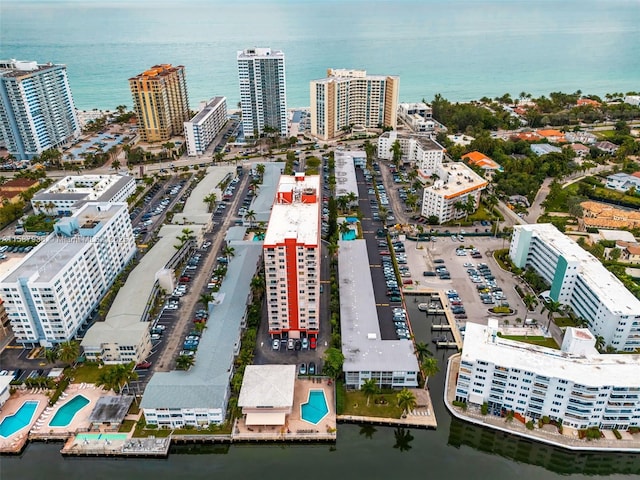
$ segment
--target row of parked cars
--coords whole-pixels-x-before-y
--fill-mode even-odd
[[[462,300],[459,296],[458,292],[454,288],[446,292],[451,309],[453,314],[456,319],[467,319],[466,311],[463,304]]]
[[[398,339],[410,339],[410,331],[408,325],[407,314],[405,308],[395,307],[392,311],[394,325]]]
[[[484,263],[480,263],[475,267],[471,264],[464,264],[468,266],[467,272],[472,282],[476,284],[476,288],[483,304],[492,305],[498,303],[503,306],[509,306],[502,290],[498,285],[489,267]]]
[[[2,254],[6,259],[6,253],[26,253],[30,252],[34,247],[30,245],[4,245],[0,247],[0,259]]]

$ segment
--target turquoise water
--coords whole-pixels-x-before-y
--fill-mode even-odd
[[[104,440],[125,440],[129,437],[127,433],[105,433],[93,434],[85,433],[81,433],[76,435],[76,440],[85,440],[89,441]]]
[[[77,395],[64,405],[60,407],[48,425],[54,427],[63,427],[69,425],[78,411],[79,411],[91,402],[85,397],[81,395]]]
[[[329,411],[324,391],[320,390],[309,390],[308,402],[301,405],[301,418],[306,421],[313,424],[317,424],[327,415]]]
[[[254,234],[253,241],[263,241],[265,237],[265,234]]]
[[[556,91],[573,92],[577,90],[601,95],[612,92],[637,90],[640,73],[640,8],[637,0],[377,0],[250,0],[239,2],[215,0],[62,1],[0,1],[0,57],[67,63],[70,85],[78,108],[115,108],[118,104],[132,105],[127,79],[157,63],[184,64],[191,107],[216,95],[226,95],[229,108],[235,108],[239,98],[235,51],[254,46],[268,46],[285,51],[288,106],[293,107],[309,106],[309,80],[325,77],[327,68],[360,68],[374,74],[399,74],[401,101],[431,100],[437,92],[451,100],[462,101],[524,91],[537,96]]]
[[[347,241],[356,239],[357,234],[356,233],[354,230],[350,230],[349,232],[342,233],[341,238],[342,236],[342,240],[347,240]]]
[[[0,425],[0,436],[5,438],[9,437],[30,424],[39,403],[38,401],[26,401],[15,414],[6,417]]]

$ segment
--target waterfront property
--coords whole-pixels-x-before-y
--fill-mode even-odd
[[[329,412],[329,409],[326,397],[323,390],[309,390],[308,395],[308,401],[300,405],[300,415],[301,419],[316,426]]]
[[[134,256],[136,249],[126,203],[87,203],[72,216],[61,219],[55,224],[55,229],[47,242],[42,242],[23,258],[21,262],[0,278],[0,294],[5,304],[17,342],[23,345],[35,345],[52,346],[72,339],[89,319],[97,306],[120,273]]]
[[[418,364],[411,340],[404,339],[382,340],[368,257],[366,240],[353,240],[351,241],[339,241],[338,259],[340,298],[340,312],[342,351],[344,355],[343,370],[345,374],[345,387],[358,390],[367,379],[375,379],[379,388],[391,388],[414,387],[418,385]]]
[[[125,202],[135,192],[136,186],[135,179],[129,176],[113,175],[84,175],[80,176],[68,176],[58,181],[45,190],[36,194],[31,200],[31,204],[36,214],[42,213],[55,216],[70,215],[77,211],[81,206],[88,202],[99,202],[112,203]]]
[[[398,106],[398,116],[414,133],[430,133],[434,132],[436,124],[432,117],[432,108],[425,103],[421,102],[414,103],[400,103]]]
[[[269,334],[275,338],[297,338],[318,334],[320,313],[319,308],[320,266],[321,262],[320,245],[320,177],[316,175],[307,176],[303,173],[298,173],[294,176],[281,176],[264,241],[264,257]]]
[[[571,307],[576,314],[588,321],[591,332],[596,336],[601,336],[605,345],[610,345],[618,351],[634,352],[640,347],[640,301],[610,272],[604,267],[600,261],[550,224],[515,225],[509,251],[510,258],[518,268],[532,267],[551,287],[549,295],[552,300]]]
[[[285,57],[284,52],[268,48],[251,48],[237,52],[237,62],[241,101],[243,133],[246,138],[260,137],[264,133],[269,133],[267,129],[272,129],[283,137],[287,136],[287,115]]]
[[[249,427],[270,425],[281,426],[285,425],[287,416],[291,414],[294,398],[294,390],[297,365],[250,365],[245,368],[243,381],[238,400],[238,407],[242,408],[242,412],[244,416],[244,424]]]
[[[128,80],[133,100],[133,106],[138,122],[138,131],[142,142],[167,142],[175,135],[182,135],[184,131],[184,122],[188,121],[190,114],[184,66],[173,67],[169,64],[155,65],[155,66]]]
[[[66,65],[46,64],[38,64],[34,61],[20,61],[13,59],[0,62],[0,138],[12,155],[19,160],[29,160],[50,148],[55,148],[80,135],[81,130],[68,80]]]
[[[342,133],[345,127],[372,128],[387,127],[396,128],[400,80],[398,76],[369,75],[363,70],[335,69],[328,69],[326,78],[312,81],[310,85],[311,125],[311,135],[323,140],[330,140]]]
[[[484,405],[489,415],[506,416],[511,412],[521,422],[546,418],[566,428],[577,430],[590,428],[626,430],[640,426],[640,355],[599,354],[595,348],[596,338],[586,329],[568,328],[560,351],[548,348],[500,338],[497,319],[490,319],[487,326],[468,322],[455,388],[455,400],[466,403],[471,407],[479,408]]]

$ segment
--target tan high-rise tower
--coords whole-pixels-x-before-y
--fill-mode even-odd
[[[138,118],[139,132],[142,141],[148,142],[167,141],[174,135],[182,135],[184,130],[184,122],[189,120],[190,115],[185,75],[183,66],[174,67],[168,63],[154,66],[129,80],[130,87],[134,104],[134,110]]]

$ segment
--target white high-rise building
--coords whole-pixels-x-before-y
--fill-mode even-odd
[[[511,411],[526,420],[536,420],[546,416],[555,421],[561,421],[562,425],[576,429],[596,428],[625,430],[640,426],[640,355],[599,354],[594,347],[596,339],[588,330],[568,327],[560,350],[504,339],[497,335],[498,320],[490,319],[487,326],[467,322],[465,336],[456,383],[455,400],[479,407],[486,403],[490,414],[503,415]],[[486,422],[486,426],[491,427],[491,422]]]
[[[510,247],[509,254],[515,266],[519,268],[531,267],[551,286],[549,295],[551,299],[572,308],[573,312],[588,321],[590,331],[604,340],[605,345],[610,345],[618,351],[633,352],[640,348],[640,301],[595,257],[551,224],[515,225]]]
[[[345,127],[378,128],[382,126],[396,128],[400,80],[398,76],[369,75],[363,70],[328,69],[326,78],[315,80],[310,83],[311,135],[323,140],[329,140],[340,134]]]
[[[239,78],[243,131],[245,137],[250,138],[260,137],[265,132],[265,127],[271,129],[283,136],[287,136],[287,111],[285,65],[285,56],[283,52],[269,48],[249,48],[237,53],[238,74]]]
[[[227,121],[227,112],[226,97],[213,97],[210,102],[202,104],[199,112],[189,121],[184,123],[185,140],[187,147],[187,155],[192,156],[203,155],[205,151],[224,127]]]
[[[52,346],[72,339],[90,317],[118,275],[134,256],[136,248],[126,203],[87,203],[72,216],[58,220],[53,233],[36,247],[19,263],[0,279],[0,294],[9,317],[17,342],[24,345]]]
[[[21,61],[13,60],[0,61],[0,137],[10,153],[20,160],[29,160],[48,149],[58,147],[79,136],[81,132],[71,91],[68,81],[66,66],[53,64],[38,64],[34,61]]]
[[[319,308],[320,266],[321,262],[320,245],[320,177],[316,175],[305,177],[304,173],[299,173],[294,176],[281,176],[263,245],[269,330],[270,335],[279,338],[299,338],[301,334],[309,336],[318,334],[320,313]]]

